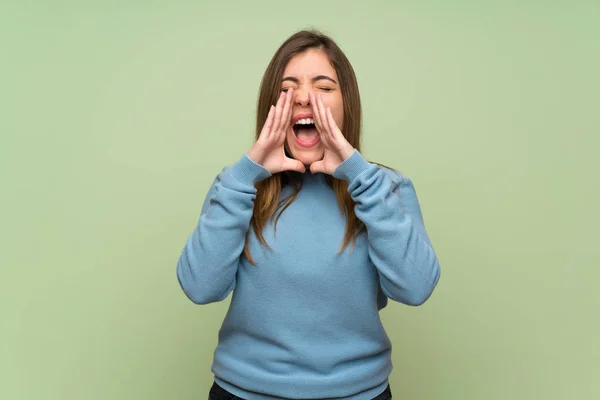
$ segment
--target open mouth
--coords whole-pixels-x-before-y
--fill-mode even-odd
[[[306,147],[311,147],[317,144],[320,138],[313,119],[309,117],[297,119],[293,126],[294,135],[295,135],[297,143],[301,146]]]

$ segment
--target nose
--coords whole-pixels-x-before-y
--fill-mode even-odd
[[[295,90],[295,102],[297,105],[306,107],[310,105],[309,97],[308,94],[308,90],[302,89],[299,89]]]

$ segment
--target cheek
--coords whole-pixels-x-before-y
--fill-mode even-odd
[[[331,107],[332,114],[336,123],[341,130],[342,128],[344,112],[343,109],[343,104],[342,100],[340,95],[340,97],[335,99],[331,105],[330,107]]]
[[[330,102],[324,102],[325,107],[328,108],[327,107],[331,109],[331,113],[335,122],[336,122],[337,126],[341,129],[341,128],[343,121],[343,114],[344,116],[343,107],[341,103],[336,101],[332,101]]]
[[[336,123],[340,129],[343,129],[343,108],[340,106],[339,108],[334,111],[336,112],[332,112],[332,114]]]

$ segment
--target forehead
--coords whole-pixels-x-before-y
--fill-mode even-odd
[[[308,50],[308,51],[295,55],[288,63],[284,71],[284,76],[294,76],[299,78],[306,77],[310,78],[310,77],[318,75],[326,75],[334,79],[337,79],[337,75],[326,54],[319,50]]]

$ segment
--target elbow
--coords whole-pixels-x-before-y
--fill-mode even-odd
[[[428,273],[424,275],[421,275],[420,279],[407,282],[403,285],[396,286],[394,290],[385,290],[387,296],[396,301],[409,306],[417,307],[422,305],[427,302],[432,295],[438,283],[440,275],[440,267],[436,260],[431,268],[427,268]]]
[[[431,297],[439,281],[440,275],[440,266],[437,257],[433,251],[432,251],[426,259],[422,260],[420,270],[422,274],[417,274],[419,277],[418,281],[414,283],[414,290],[410,291],[410,295],[407,300],[406,304],[413,306],[421,306]]]
[[[196,304],[201,305],[208,304],[214,301],[213,296],[203,288],[201,283],[193,273],[189,265],[182,257],[177,264],[177,279],[181,289],[189,300]]]
[[[209,304],[211,301],[210,297],[206,295],[204,291],[200,290],[200,285],[193,279],[187,274],[183,272],[183,270],[179,263],[177,270],[177,277],[179,285],[181,289],[189,300],[196,304],[200,305],[205,304]]]
[[[402,302],[407,305],[411,306],[416,307],[423,305],[431,296],[433,292],[431,289],[430,291],[426,291],[418,293],[414,293],[407,296],[406,296]]]
[[[423,289],[419,291],[415,291],[404,296],[401,302],[405,304],[410,306],[417,307],[422,305],[432,296],[434,289],[434,285]]]
[[[197,305],[205,305],[221,301],[223,299],[219,297],[212,295],[204,293],[200,293],[196,291],[183,290],[187,298],[192,302]]]
[[[185,268],[185,264],[180,260],[177,266],[177,278],[180,287],[188,299],[195,304],[200,305],[206,305],[224,300],[232,290],[235,283],[233,284],[225,290],[218,290],[222,285],[207,285],[204,280],[200,280],[193,274],[189,268]]]
[[[179,284],[182,290],[188,299],[195,304],[200,305],[205,305],[221,301],[227,297],[228,291],[225,292],[225,294],[214,291],[204,287],[200,283],[193,281],[184,280],[178,272],[178,278]]]
[[[432,295],[439,281],[440,273],[440,268],[438,263],[436,259],[429,273],[428,278],[422,281],[421,285],[419,285],[419,290],[414,290],[408,297],[406,303],[408,305],[417,307],[423,305]]]
[[[431,296],[433,292],[433,287],[423,287],[419,289],[409,289],[405,287],[404,288],[393,290],[395,291],[384,290],[387,297],[399,303],[410,306],[417,307],[423,305]]]

